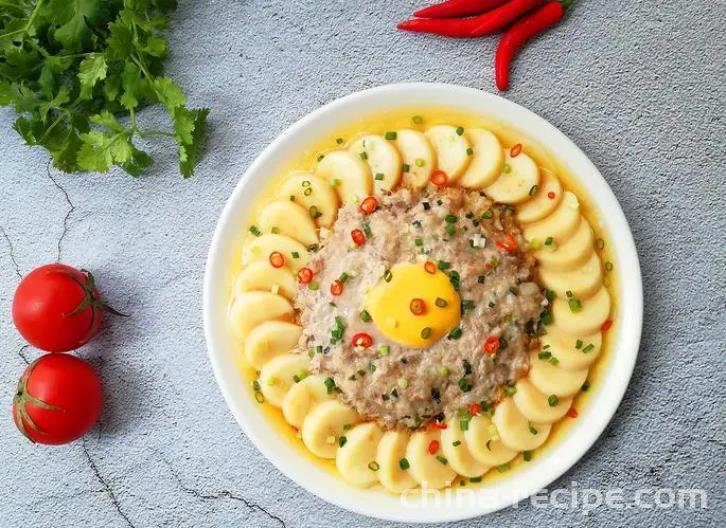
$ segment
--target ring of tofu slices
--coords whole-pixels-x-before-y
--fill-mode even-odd
[[[294,171],[281,184],[274,200],[263,208],[243,249],[243,266],[235,281],[227,316],[230,328],[241,344],[246,362],[260,373],[256,389],[269,404],[280,407],[285,420],[298,431],[303,444],[316,456],[334,460],[340,474],[351,485],[367,487],[379,484],[394,494],[419,486],[438,488],[450,485],[457,477],[480,477],[492,468],[506,464],[523,452],[534,450],[547,441],[552,425],[565,417],[602,348],[601,329],[611,315],[610,295],[603,282],[603,266],[595,247],[593,230],[581,212],[579,201],[551,171],[542,169],[519,146],[506,150],[496,135],[487,130],[438,125],[423,131],[402,129],[381,135],[362,135],[340,148],[320,155],[314,172]],[[482,190],[493,200],[514,206],[526,240],[534,247],[541,284],[557,296],[550,307],[553,321],[540,340],[541,349],[531,353],[529,374],[516,382],[513,393],[500,401],[490,414],[480,413],[464,421],[452,416],[440,427],[412,431],[384,430],[376,423],[364,421],[355,410],[340,402],[323,377],[309,373],[309,358],[297,348],[303,329],[297,324],[292,303],[297,293],[296,273],[309,259],[308,247],[319,244],[318,230],[334,224],[340,204],[356,203],[375,193],[393,191],[398,187],[424,188],[435,170],[446,172],[447,184]],[[284,267],[273,267],[268,260],[272,252],[284,255]]]

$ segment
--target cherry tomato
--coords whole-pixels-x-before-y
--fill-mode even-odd
[[[101,326],[105,311],[122,315],[104,304],[96,287],[94,279],[90,272],[57,263],[39,267],[26,276],[20,283],[13,299],[12,312],[14,324],[24,339],[37,348],[51,352],[66,352],[78,348],[86,343],[97,334]]]
[[[68,443],[81,437],[90,430],[99,418],[102,408],[102,387],[96,371],[86,362],[74,356],[65,354],[51,354],[43,356],[31,364],[22,375],[13,401],[13,418],[18,429],[31,441],[43,444],[56,445]]]

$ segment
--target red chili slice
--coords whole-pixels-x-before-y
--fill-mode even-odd
[[[573,407],[572,407],[567,411],[566,415],[571,418],[575,418],[579,415],[578,414],[577,410]]]
[[[411,300],[409,308],[411,312],[415,315],[423,315],[426,311],[426,305],[424,300],[420,298],[415,298]]]
[[[490,336],[486,340],[483,347],[484,351],[488,354],[493,355],[499,350],[500,346],[500,341],[499,337]]]
[[[515,252],[519,248],[516,240],[511,234],[507,234],[504,241],[497,241],[496,246],[502,249],[509,253]]]
[[[373,344],[373,338],[368,334],[364,332],[354,334],[351,341],[352,346],[360,346],[366,348],[370,348]]]
[[[333,281],[330,287],[330,291],[332,295],[337,296],[341,295],[343,292],[344,288],[344,284],[341,280],[337,279]]]
[[[285,257],[279,252],[272,252],[269,257],[269,261],[272,266],[276,268],[280,268],[284,266],[285,262]]]
[[[471,416],[476,416],[480,414],[482,409],[480,404],[476,403],[473,403],[469,405],[469,412]]]
[[[433,440],[429,443],[428,448],[428,452],[433,455],[439,450],[440,446],[440,442],[436,440]]]
[[[308,284],[313,281],[314,273],[310,268],[304,267],[299,270],[297,275],[298,281],[302,284]]]
[[[353,241],[357,246],[361,246],[365,243],[366,239],[364,233],[359,229],[355,229],[351,232],[351,236]]]
[[[518,156],[522,151],[522,146],[519,142],[511,148],[510,153],[510,157],[514,158]]]
[[[606,320],[602,325],[600,330],[604,332],[607,331],[612,327],[613,321],[611,320]]]
[[[447,174],[441,170],[433,171],[430,177],[430,181],[435,185],[440,187],[446,185],[448,178]]]
[[[442,430],[447,429],[448,425],[446,422],[434,421],[430,422],[431,429],[433,429]]]
[[[362,201],[359,207],[364,214],[368,215],[374,212],[378,207],[378,202],[377,198],[373,196],[369,196]]]
[[[435,274],[437,270],[437,267],[435,263],[431,261],[427,261],[424,265],[424,270],[431,274]]]
[[[554,198],[555,200],[556,194],[554,192],[550,191],[547,195],[549,199],[553,200]]]

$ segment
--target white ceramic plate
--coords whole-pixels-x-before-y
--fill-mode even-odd
[[[228,201],[217,224],[209,252],[204,281],[204,323],[209,357],[218,383],[226,401],[240,426],[260,451],[282,472],[301,486],[325,500],[354,512],[387,520],[409,522],[442,522],[471,518],[506,507],[544,488],[570,468],[594,443],[614,414],[628,385],[635,364],[641,333],[643,304],[640,269],[632,235],[618,202],[598,170],[575,144],[548,122],[517,104],[492,94],[453,85],[417,83],[389,85],[359,92],[339,99],[311,113],[290,127],[262,152],[242,177]],[[277,173],[283,163],[361,116],[406,107],[442,106],[442,101],[454,109],[474,112],[507,123],[536,140],[576,175],[599,211],[599,216],[614,246],[613,260],[620,277],[618,297],[617,334],[612,356],[600,384],[608,390],[596,390],[587,408],[568,432],[533,463],[488,486],[474,489],[459,501],[453,500],[413,497],[402,498],[384,492],[354,488],[303,456],[266,418],[247,388],[235,365],[239,347],[226,328],[225,313],[228,300],[225,284],[236,243],[242,235],[247,212],[268,182],[269,175]]]

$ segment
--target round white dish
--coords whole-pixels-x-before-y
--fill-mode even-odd
[[[421,83],[388,85],[358,92],[334,101],[311,113],[290,127],[261,153],[241,178],[219,218],[211,244],[205,271],[203,313],[208,353],[220,389],[238,423],[257,448],[282,472],[305,489],[338,506],[357,513],[391,521],[414,522],[445,522],[471,518],[506,507],[535,493],[555,480],[580,459],[595,442],[614,414],[628,385],[636,360],[641,334],[643,306],[641,275],[633,238],[618,202],[598,170],[578,147],[551,124],[523,107],[493,94],[454,85]],[[242,235],[248,211],[268,183],[269,174],[276,174],[284,163],[319,140],[360,117],[403,107],[423,107],[442,106],[442,102],[454,109],[474,112],[507,123],[531,137],[565,164],[586,191],[614,247],[613,262],[619,274],[618,290],[619,308],[616,321],[617,332],[612,354],[601,382],[608,390],[597,390],[587,407],[567,434],[530,465],[487,486],[471,489],[457,501],[455,493],[438,492],[438,500],[431,495],[397,496],[381,491],[356,488],[312,462],[278,432],[249,392],[235,364],[239,346],[227,329],[225,314],[228,302],[226,283],[236,244]]]

